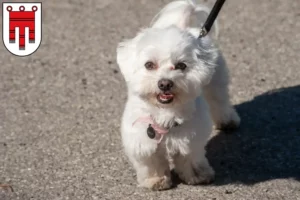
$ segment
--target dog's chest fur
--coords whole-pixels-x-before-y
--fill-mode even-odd
[[[186,105],[179,108],[174,107],[176,108],[168,109],[151,107],[148,109],[149,113],[152,117],[155,122],[162,127],[166,128],[170,128],[179,125],[183,124],[186,121],[192,118],[194,113],[196,110],[194,103],[189,103],[191,104],[186,104]]]

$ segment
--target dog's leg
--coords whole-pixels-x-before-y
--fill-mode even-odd
[[[209,105],[211,115],[217,129],[227,130],[228,129],[234,129],[238,127],[240,123],[240,119],[237,113],[233,107],[230,102],[229,92],[228,91],[229,77],[227,69],[226,64],[222,56],[220,54],[218,61],[218,65],[214,74],[209,84],[204,87],[204,94],[205,98]]]
[[[139,185],[139,186],[147,188],[154,190],[162,190],[169,189],[172,185],[169,164],[165,156],[161,154],[157,152],[149,157],[145,157],[137,159],[133,159],[132,161],[137,173],[137,178]]]
[[[207,184],[212,182],[214,178],[214,171],[209,164],[207,159],[204,154],[205,154],[205,150],[202,151],[204,152],[194,152],[194,154],[187,155],[183,156],[184,155],[179,154],[174,157],[175,171],[178,175],[180,179],[184,181],[185,183],[190,185],[203,184]]]

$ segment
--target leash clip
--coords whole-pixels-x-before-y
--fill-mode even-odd
[[[199,38],[205,37],[208,33],[208,31],[204,28],[206,27],[202,27],[200,31]]]

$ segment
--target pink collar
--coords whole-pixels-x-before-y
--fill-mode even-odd
[[[151,116],[147,116],[149,117],[140,117],[135,121],[133,122],[132,126],[136,125],[134,124],[138,122],[139,122],[151,124],[151,125],[157,134],[156,133],[156,138],[158,141],[159,144],[162,140],[165,134],[166,135],[169,131],[169,130],[164,128],[160,126],[155,122]]]

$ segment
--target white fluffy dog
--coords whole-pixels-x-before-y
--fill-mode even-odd
[[[176,1],[169,4],[155,17],[151,26],[142,30],[132,39],[120,43],[117,49],[117,62],[126,81],[128,90],[128,98],[123,116],[121,129],[124,148],[137,173],[137,179],[140,186],[157,190],[169,189],[172,185],[170,174],[171,167],[185,183],[190,184],[210,183],[214,177],[214,172],[205,156],[205,146],[212,131],[213,120],[217,128],[222,129],[238,127],[240,120],[238,115],[230,103],[228,92],[228,75],[226,65],[221,53],[209,35],[198,40],[199,27],[191,27],[191,18],[195,16],[201,24],[206,19],[199,17],[201,13],[208,13],[208,9],[189,1]]]

